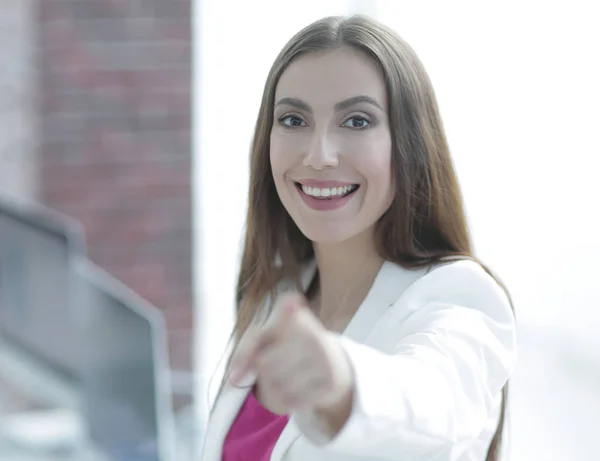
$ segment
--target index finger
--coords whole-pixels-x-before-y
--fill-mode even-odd
[[[275,304],[274,311],[264,327],[263,336],[271,336],[277,333],[283,332],[293,321],[297,312],[303,307],[306,306],[306,300],[300,293],[294,292],[289,292],[281,295]]]

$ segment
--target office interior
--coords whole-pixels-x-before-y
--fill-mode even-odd
[[[245,214],[248,182],[248,152],[265,77],[278,51],[296,30],[325,15],[366,13],[394,27],[417,50],[434,84],[462,188],[476,252],[504,280],[515,302],[519,331],[520,360],[510,385],[506,459],[511,461],[593,459],[600,420],[600,298],[596,289],[599,259],[597,109],[600,104],[600,69],[595,58],[600,37],[594,3],[583,0],[552,2],[510,0],[497,5],[465,1],[352,0],[306,1],[298,5],[272,0],[142,0],[2,0],[0,11],[0,459],[10,461],[171,461],[199,459],[212,393],[217,387],[212,374],[222,359],[234,317],[235,286]]]

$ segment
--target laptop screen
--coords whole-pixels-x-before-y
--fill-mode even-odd
[[[163,319],[157,310],[105,273],[87,264],[79,269],[82,280],[82,302],[85,307],[83,326],[83,349],[86,359],[82,366],[82,392],[84,407],[84,418],[88,426],[89,437],[96,447],[115,461],[128,460],[166,461],[171,448],[172,424],[168,360]]]
[[[48,362],[70,378],[76,379],[78,362],[77,331],[74,324],[77,320],[77,308],[72,301],[73,285],[71,265],[74,258],[84,255],[83,234],[72,221],[42,208],[18,206],[0,201],[0,333],[6,338],[16,343],[41,360]]]

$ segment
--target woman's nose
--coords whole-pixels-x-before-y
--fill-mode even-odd
[[[327,168],[334,168],[338,166],[339,162],[339,155],[338,148],[326,134],[315,134],[314,138],[306,153],[303,163],[304,166],[312,168],[316,170],[321,170]]]

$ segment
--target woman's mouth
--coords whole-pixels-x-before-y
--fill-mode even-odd
[[[333,200],[347,197],[357,191],[360,186],[357,184],[352,184],[336,187],[322,188],[307,186],[295,182],[296,187],[304,194],[313,198],[320,200]]]

